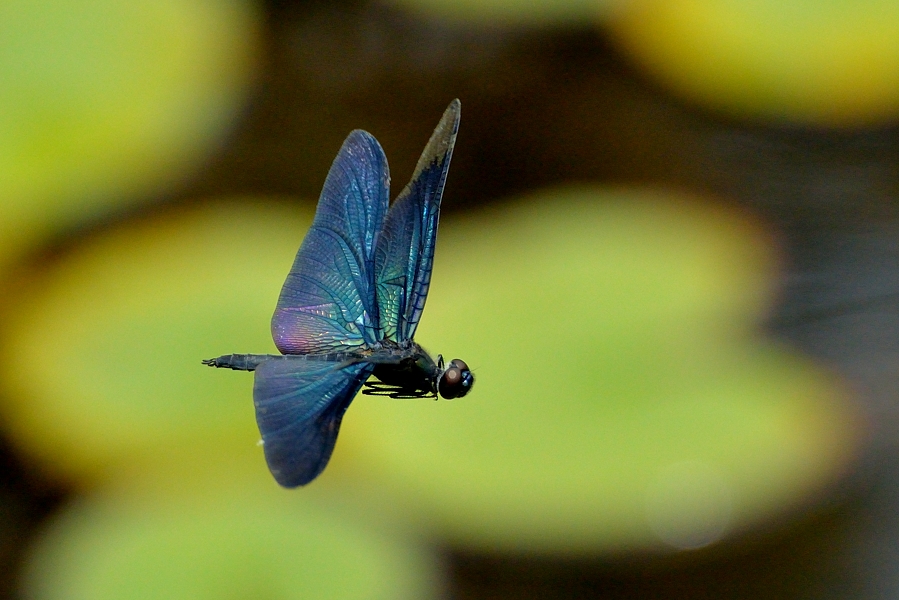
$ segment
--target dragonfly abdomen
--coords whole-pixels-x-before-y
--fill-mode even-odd
[[[254,371],[259,365],[270,360],[289,361],[308,361],[347,363],[366,362],[358,353],[341,352],[341,353],[298,355],[296,354],[275,355],[269,354],[233,354],[225,355],[212,359],[203,360],[202,364],[218,368],[227,368],[244,371]]]
[[[229,368],[234,370],[249,371],[253,371],[262,363],[270,359],[279,358],[279,356],[275,355],[245,354],[230,354],[211,359],[202,360],[202,364],[218,368]]]

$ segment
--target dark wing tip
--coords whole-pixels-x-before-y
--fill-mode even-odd
[[[451,157],[459,126],[461,110],[461,103],[458,99],[454,99],[445,110],[420,157],[412,178],[413,181],[436,161],[440,164]]]
[[[454,139],[458,131],[461,113],[461,101],[457,98],[452,100],[445,110],[432,135],[432,140],[437,137],[443,137],[447,138],[451,136]]]
[[[203,366],[204,365],[215,367],[215,359],[206,359],[202,360],[202,362]]]

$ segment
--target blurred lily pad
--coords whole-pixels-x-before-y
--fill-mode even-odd
[[[346,452],[371,464],[369,473],[416,507],[440,537],[485,550],[565,552],[671,545],[690,548],[705,545],[802,504],[842,473],[856,448],[859,421],[838,380],[796,353],[763,338],[754,330],[771,297],[775,267],[768,240],[745,216],[675,196],[585,189],[554,191],[464,219],[443,222],[428,305],[416,340],[447,358],[463,357],[476,373],[476,386],[466,398],[450,402],[401,402],[361,396],[347,415],[341,441]]]
[[[430,350],[466,360],[478,377],[473,393],[455,402],[406,401],[360,396],[348,411],[332,462],[319,480],[296,494],[303,496],[342,489],[371,508],[460,545],[491,549],[559,552],[672,545],[685,548],[703,546],[801,505],[841,475],[858,449],[859,418],[837,379],[790,350],[761,337],[755,328],[771,300],[776,266],[768,239],[746,216],[679,196],[587,188],[555,191],[443,222],[427,309],[416,339]],[[14,288],[18,296],[2,345],[3,423],[14,440],[51,472],[79,481],[113,477],[135,480],[151,469],[195,471],[238,468],[266,475],[253,416],[250,374],[201,368],[198,360],[230,352],[273,352],[268,319],[313,211],[271,202],[245,200],[213,203],[113,229],[88,241]],[[164,484],[184,487],[191,478],[182,474]]]
[[[680,95],[697,103],[740,116],[830,126],[859,126],[894,121],[899,117],[899,6],[891,0],[837,0],[821,3],[763,1],[691,0],[634,0],[622,3],[610,16],[609,26],[620,44],[647,72]]]
[[[169,491],[169,487],[112,488],[80,498],[56,516],[29,555],[22,595],[32,600],[116,600],[158,598],[218,599],[223,598],[263,598],[271,600],[310,598],[384,600],[434,598],[437,589],[436,562],[428,552],[394,532],[377,528],[323,503],[260,484],[257,478],[225,485],[201,476],[207,488],[184,494]]]
[[[312,216],[312,210],[283,203],[246,200],[214,203],[121,226],[90,239],[22,284],[2,346],[11,361],[2,376],[7,393],[1,408],[8,432],[52,473],[76,479],[103,477],[144,461],[157,462],[172,456],[215,454],[232,445],[259,452],[252,402],[252,375],[202,367],[200,360],[230,352],[275,352],[268,325],[283,281]]]
[[[179,178],[203,160],[227,131],[245,97],[257,51],[258,8],[249,0],[167,0],[147,3],[122,0],[13,0],[0,3],[0,154],[0,262],[53,229],[91,219],[111,207],[138,200]]]

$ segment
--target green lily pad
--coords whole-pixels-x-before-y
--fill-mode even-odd
[[[437,581],[436,562],[430,553],[394,532],[372,526],[353,515],[305,496],[293,495],[253,478],[224,485],[219,480],[200,477],[205,485],[196,485],[186,493],[167,479],[153,481],[163,487],[117,487],[80,498],[56,516],[29,555],[23,585],[25,596],[33,600],[117,600],[156,598],[222,599],[229,598],[368,600],[396,600],[436,597]]]
[[[867,127],[896,122],[899,109],[899,4],[890,0],[859,1],[839,0],[817,3],[785,3],[774,0],[735,2],[724,0],[630,0],[609,13],[610,35],[631,58],[668,89],[688,100],[738,117],[779,122],[789,121],[815,126],[846,127]]]
[[[3,347],[12,362],[1,376],[7,393],[2,406],[8,432],[52,474],[74,480],[102,478],[143,462],[156,462],[187,455],[214,456],[232,445],[257,454],[262,462],[252,402],[252,375],[203,367],[200,360],[232,352],[275,352],[268,325],[283,281],[312,217],[312,208],[249,200],[217,203],[119,227],[90,240],[16,287],[22,290]]]
[[[57,228],[91,219],[112,207],[139,201],[160,187],[171,184],[203,160],[225,134],[245,96],[256,54],[258,20],[254,4],[244,0],[169,0],[147,3],[118,0],[10,0],[0,4],[0,157],[0,262]]]
[[[358,398],[345,420],[341,443],[371,465],[369,473],[417,508],[438,536],[485,550],[567,552],[670,545],[689,548],[704,545],[802,504],[841,474],[855,451],[858,420],[838,380],[793,351],[759,336],[754,327],[770,300],[775,267],[764,235],[742,216],[680,198],[584,189],[552,192],[499,210],[443,223],[429,300],[416,341],[448,358],[462,357],[473,369],[477,379],[470,395],[456,401],[416,402]]]
[[[456,544],[491,550],[566,552],[705,545],[803,505],[837,479],[857,452],[859,419],[839,381],[797,353],[760,336],[755,325],[770,303],[776,268],[767,238],[744,216],[677,196],[585,188],[554,191],[442,223],[430,296],[416,340],[430,350],[466,360],[478,378],[471,394],[457,401],[400,401],[360,395],[348,410],[332,462],[318,480],[294,494],[358,499],[372,510]],[[273,352],[268,319],[313,212],[277,203],[247,200],[217,203],[117,228],[86,242],[28,281],[11,286],[19,295],[1,345],[2,422],[11,438],[50,472],[78,481],[137,478],[150,469],[171,474],[168,486],[189,486],[189,473],[233,468],[239,463],[267,478],[253,415],[251,374],[202,368],[199,360],[231,352]]]

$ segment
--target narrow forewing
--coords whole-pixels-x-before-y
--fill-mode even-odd
[[[390,208],[376,249],[375,268],[380,321],[384,337],[398,342],[412,338],[423,311],[430,284],[441,201],[459,124],[460,103],[455,99],[448,107],[432,135],[419,160],[411,180]]]

